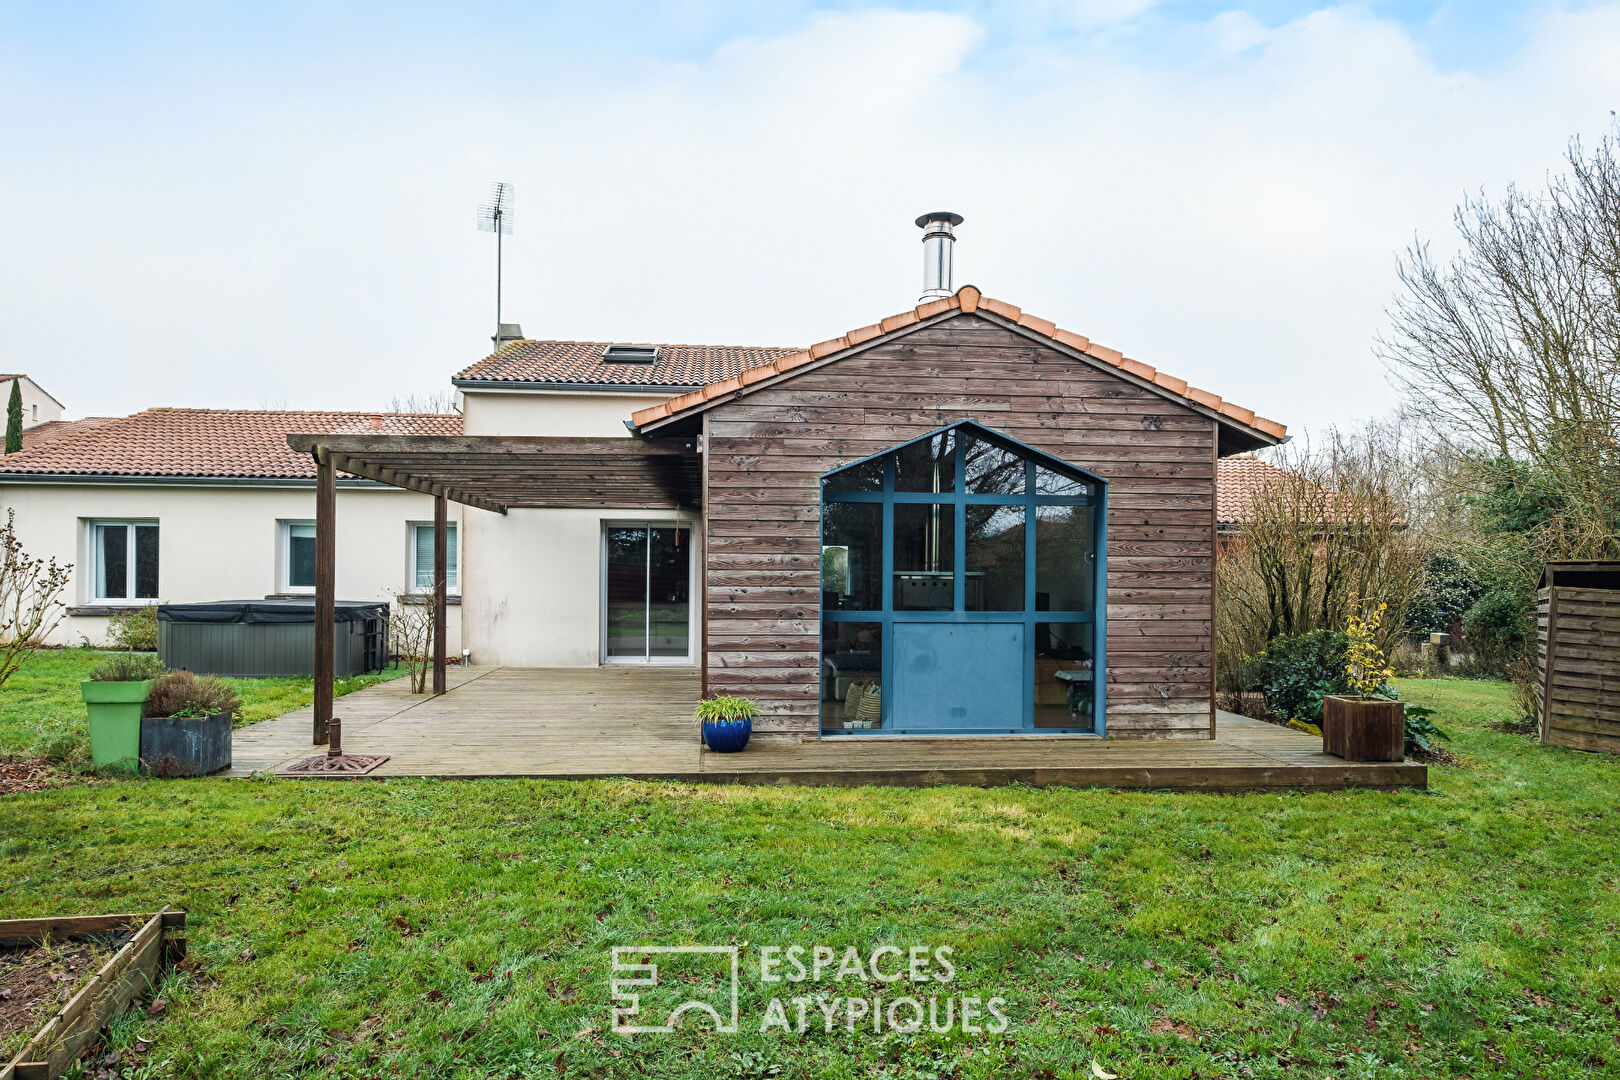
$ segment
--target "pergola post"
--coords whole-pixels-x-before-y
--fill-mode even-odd
[[[446,668],[447,578],[448,499],[441,492],[434,497],[433,570],[434,589],[433,600],[433,653],[432,692],[436,695],[445,693],[447,688]]]
[[[326,745],[333,710],[334,682],[335,552],[335,469],[329,453],[323,448],[316,448],[315,455],[317,465],[316,488],[316,541],[313,688],[314,692],[313,744]]]

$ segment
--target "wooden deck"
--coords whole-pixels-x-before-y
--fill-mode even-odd
[[[1219,715],[1216,740],[1104,740],[1095,738],[1026,736],[925,738],[845,737],[803,743],[757,738],[742,755],[716,755],[703,748],[690,712],[699,692],[697,672],[678,668],[609,667],[594,669],[449,669],[449,692],[439,697],[411,696],[400,679],[337,699],[335,713],[343,719],[344,748],[352,753],[391,755],[371,776],[583,778],[618,777],[712,783],[900,786],[1025,784],[1222,791],[1426,787],[1426,767],[1410,763],[1349,763],[1322,753],[1320,739],[1227,713]],[[311,753],[311,710],[307,708],[235,732],[233,777],[265,772]]]

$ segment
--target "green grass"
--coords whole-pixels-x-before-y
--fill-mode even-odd
[[[85,767],[90,762],[86,713],[79,684],[89,677],[90,670],[111,653],[76,648],[36,651],[0,690],[0,759],[10,755],[47,757],[70,767]],[[303,707],[313,700],[312,679],[305,677],[225,680],[235,687],[245,703],[239,723],[252,723]],[[381,673],[337,680],[336,692],[340,695],[405,674],[406,668],[396,665]]]
[[[1058,790],[725,788],[632,782],[455,782],[125,781],[68,787],[0,799],[0,916],[153,909],[165,902],[189,908],[191,950],[205,966],[196,981],[170,980],[163,1019],[120,1021],[113,1045],[151,1038],[142,1076],[1089,1077],[1091,1060],[1124,1077],[1567,1077],[1620,1074],[1615,1000],[1620,994],[1620,759],[1542,746],[1488,726],[1510,714],[1502,684],[1438,681],[1400,684],[1409,697],[1432,705],[1469,767],[1431,770],[1431,792],[1217,795]],[[758,1032],[769,993],[753,975],[762,944],[953,946],[956,994],[1005,995],[1011,1026],[1002,1036]],[[742,1032],[617,1036],[608,1031],[610,946],[649,943],[739,944],[743,950]],[[822,992],[870,995],[880,986],[825,983]]]

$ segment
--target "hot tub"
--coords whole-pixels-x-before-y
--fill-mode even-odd
[[[315,614],[313,598],[162,604],[158,607],[158,656],[168,668],[233,677],[313,675]],[[387,663],[388,602],[337,601],[334,614],[334,674],[339,677],[381,670]]]

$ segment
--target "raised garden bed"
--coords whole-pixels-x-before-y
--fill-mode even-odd
[[[57,1080],[93,1044],[102,1028],[142,993],[154,985],[162,971],[185,957],[185,912],[166,909],[157,913],[12,920],[0,920],[0,974],[11,993],[1,1004],[0,1017],[32,1033],[8,1063],[0,1065],[0,1080]],[[65,982],[72,985],[66,1001],[60,1004]]]

